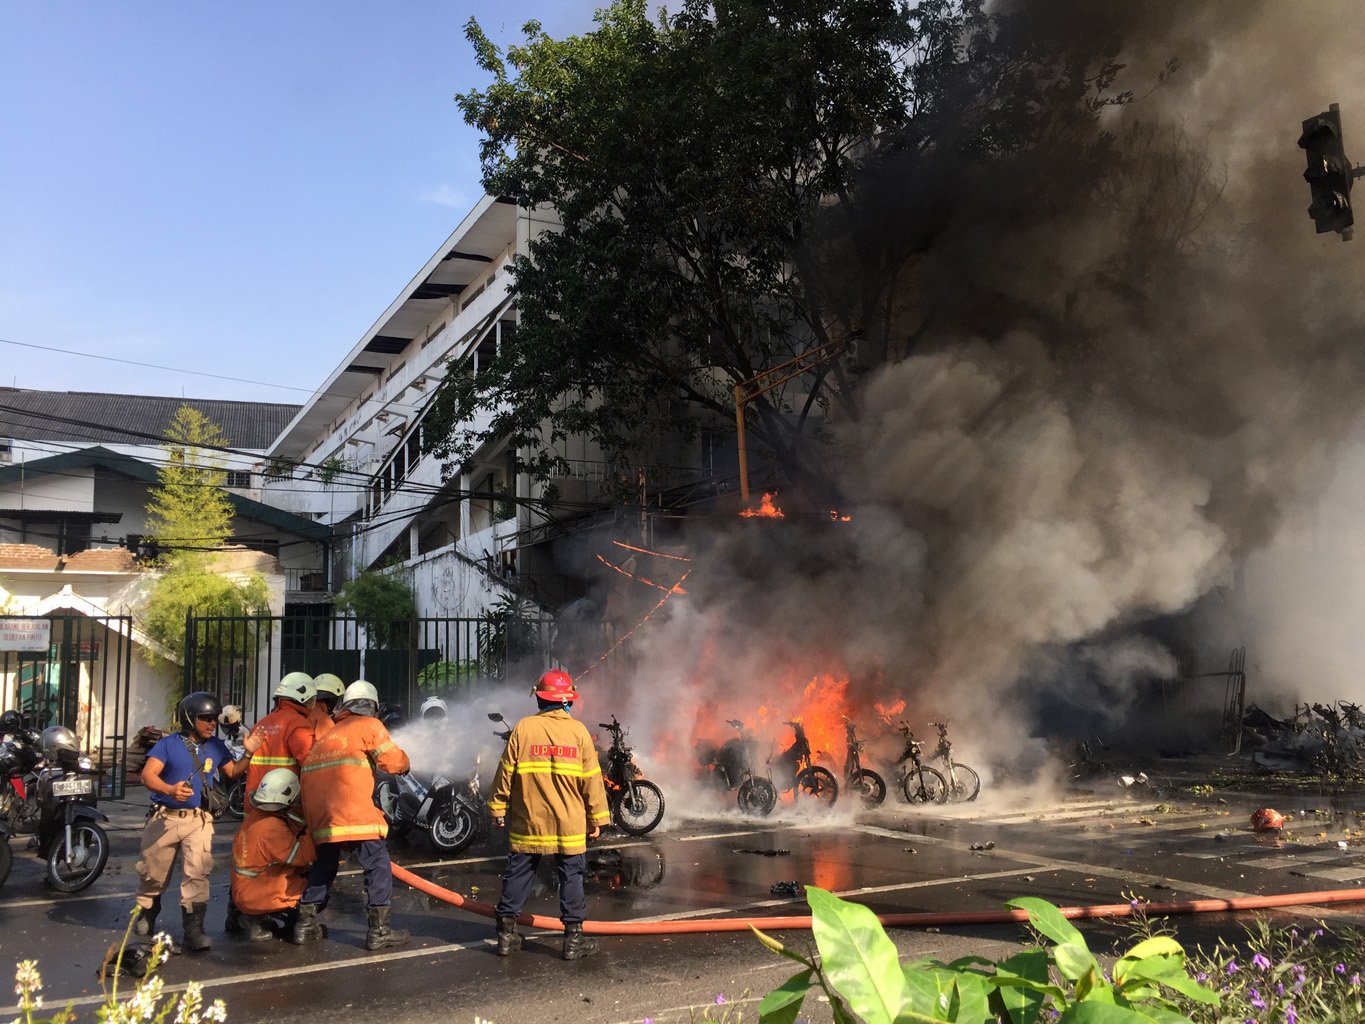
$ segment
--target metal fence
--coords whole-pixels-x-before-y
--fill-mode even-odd
[[[73,729],[82,748],[100,763],[102,795],[122,798],[126,776],[132,666],[132,619],[128,616],[91,617],[73,614],[40,616],[0,616],[0,632],[22,629],[36,640],[25,650],[0,650],[0,709],[17,709],[37,731],[58,724]]]
[[[282,674],[298,670],[314,675],[329,671],[347,682],[362,678],[376,685],[382,702],[398,705],[405,714],[414,712],[425,695],[450,696],[486,683],[497,683],[519,673],[537,673],[553,663],[554,621],[545,617],[423,618],[361,622],[352,617],[318,613],[310,616],[187,617],[184,668],[184,689],[214,691],[224,703],[241,705],[249,720],[267,712],[272,688]]]

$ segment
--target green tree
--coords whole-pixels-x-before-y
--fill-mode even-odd
[[[232,505],[224,489],[226,473],[217,450],[226,446],[226,439],[213,421],[188,405],[182,405],[176,412],[167,430],[168,443],[163,446],[164,461],[158,472],[158,484],[150,493],[146,523],[147,537],[158,547],[161,564],[180,570],[201,569],[206,564],[208,553],[223,546],[231,534]]]
[[[1018,229],[1057,213],[1057,206],[1100,195],[1116,171],[1114,139],[1099,121],[1101,109],[1132,98],[1114,88],[1121,38],[1059,24],[1026,24],[1018,11],[988,12],[982,0],[930,0],[910,6],[894,0],[689,0],[651,21],[644,0],[618,0],[599,14],[594,32],[557,41],[531,21],[522,44],[500,51],[473,20],[466,32],[492,84],[456,96],[467,121],[485,132],[481,155],[486,190],[555,210],[564,228],[539,235],[511,266],[520,314],[517,340],[475,371],[467,360],[452,364],[439,398],[449,432],[442,452],[461,460],[486,441],[506,439],[542,477],[555,470],[557,444],[570,434],[591,436],[615,461],[629,463],[653,437],[733,430],[733,390],[764,370],[822,345],[830,357],[749,403],[750,434],[793,478],[823,481],[827,417],[858,415],[857,370],[906,356],[950,301],[974,309],[955,283],[971,275],[923,265],[944,233],[992,206],[998,182],[1023,182],[1040,194],[1014,214]],[[1037,190],[1041,176],[1087,185]],[[489,414],[485,429],[468,426],[476,411]]]
[[[337,595],[336,604],[339,609],[352,613],[365,631],[368,645],[379,648],[408,647],[412,621],[416,615],[415,597],[411,588],[401,577],[389,571],[379,569],[365,571],[343,585]]]
[[[237,617],[269,614],[269,591],[263,576],[254,571],[235,579],[219,572],[213,559],[230,538],[233,508],[223,486],[227,477],[215,449],[226,445],[218,425],[188,405],[180,407],[168,428],[157,485],[151,489],[146,530],[159,548],[158,575],[150,590],[142,618],[143,627],[165,652],[151,651],[146,655],[154,665],[187,653],[186,621],[188,615]],[[193,638],[195,661],[205,672],[252,655],[257,638],[255,630],[212,630]],[[208,690],[217,690],[220,681],[203,675],[191,682]],[[170,710],[183,693],[183,678],[169,692]]]

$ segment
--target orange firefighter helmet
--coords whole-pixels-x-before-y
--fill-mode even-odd
[[[579,695],[569,674],[561,669],[555,669],[546,672],[541,676],[533,692],[536,697],[546,701],[567,702],[575,701]]]

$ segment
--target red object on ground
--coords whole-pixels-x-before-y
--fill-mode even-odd
[[[1274,809],[1266,807],[1254,811],[1250,819],[1253,830],[1258,832],[1277,831],[1284,829],[1285,820],[1284,816]]]

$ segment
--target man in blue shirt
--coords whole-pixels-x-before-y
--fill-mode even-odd
[[[203,929],[209,894],[209,877],[213,864],[211,850],[214,827],[213,819],[203,808],[203,788],[213,785],[218,773],[231,780],[245,771],[251,754],[234,761],[228,746],[215,735],[221,708],[216,697],[200,691],[187,695],[177,707],[181,732],[164,736],[150,751],[140,777],[150,794],[152,806],[142,837],[138,873],[141,880],[137,897],[139,912],[134,928],[136,935],[152,935],[162,898],[179,854],[182,874],[181,895],[184,946],[192,951],[208,950],[212,944]]]

